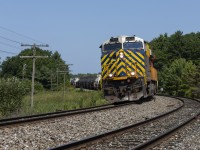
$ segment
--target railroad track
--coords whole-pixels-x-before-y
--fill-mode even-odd
[[[69,116],[80,114],[83,113],[87,113],[97,111],[108,109],[110,109],[124,106],[129,105],[134,103],[132,102],[130,103],[125,103],[116,105],[110,104],[103,105],[94,107],[85,108],[72,110],[64,111],[59,111],[50,113],[46,113],[42,114],[34,115],[19,117],[5,119],[1,119],[0,122],[0,127],[11,125],[15,125],[25,123],[29,123],[35,121],[40,121],[50,119]]]
[[[120,149],[146,149],[154,147],[160,143],[165,138],[171,134],[176,132],[177,130],[196,118],[200,113],[200,102],[193,100],[185,98],[177,98],[183,102],[183,105],[176,109],[164,114],[158,116],[154,118],[148,119],[145,121],[115,130],[95,136],[94,136],[77,141],[55,147],[50,150],[65,149]]]
[[[9,124],[0,126],[0,149],[14,149],[18,150],[23,149],[49,149],[62,144],[68,143],[99,134],[107,133],[108,132],[146,119],[151,118],[160,114],[176,108],[183,103],[173,98],[157,96],[156,95],[154,100],[149,100],[145,101],[141,104],[129,103],[110,108],[93,111],[89,111],[85,113],[78,113],[73,116],[73,113],[69,116],[66,114],[60,117],[58,116],[50,118],[41,119],[34,121],[27,120],[26,122]]]

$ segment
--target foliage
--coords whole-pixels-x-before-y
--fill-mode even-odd
[[[66,90],[65,94],[64,96],[63,91],[48,91],[38,92],[34,97],[34,108],[30,110],[30,96],[24,96],[23,101],[21,109],[17,116],[31,115],[41,113],[53,112],[61,110],[68,110],[82,108],[105,104],[108,102],[103,98],[103,94],[99,91],[82,91],[72,88]]]
[[[174,61],[172,63],[169,67],[165,67],[162,72],[161,81],[165,90],[168,94],[173,95],[183,96],[192,97],[192,93],[198,90],[197,84],[198,85],[200,85],[200,75],[198,71],[196,66],[190,61],[186,61],[186,60],[181,58]]]
[[[183,32],[179,31],[176,32],[170,36],[168,36],[166,32],[164,35],[160,35],[158,38],[154,38],[150,43],[152,49],[156,56],[157,60],[155,63],[155,67],[159,70],[163,70],[161,69],[165,67],[163,66],[169,66],[175,59],[184,58],[187,60],[191,60],[195,65],[199,66],[200,64],[200,57],[199,59],[200,53],[200,32],[194,33],[193,32],[188,34],[183,35]]]
[[[155,62],[155,66],[159,71],[158,75],[159,79],[159,86],[164,88],[164,92],[170,94],[174,95],[183,96],[194,97],[192,96],[199,97],[200,95],[200,66],[200,32],[195,33],[191,33],[183,35],[184,32],[178,31],[173,34],[169,37],[166,32],[164,35],[160,35],[158,38],[154,38],[150,43],[152,49],[157,59]]]
[[[69,72],[69,68],[61,58],[61,56],[57,51],[53,53],[52,52],[48,50],[44,50],[37,48],[36,49],[36,56],[48,56],[48,58],[42,58],[36,59],[36,67],[35,80],[39,82],[46,88],[50,88],[51,86],[51,79],[55,84],[56,82],[56,74],[57,68],[59,71],[64,69],[67,73]],[[7,57],[7,58],[2,64],[2,71],[1,76],[6,78],[9,77],[15,76],[19,78],[26,78],[30,80],[31,80],[32,74],[32,59],[28,58],[21,58],[18,56],[32,56],[33,54],[32,49],[26,49],[22,51],[16,56],[12,57]],[[63,76],[60,76],[60,82],[63,78]],[[62,67],[65,66],[65,68]]]
[[[25,92],[25,94],[29,94],[31,91],[31,84],[32,84],[31,80],[25,79],[22,81]],[[37,93],[43,91],[44,89],[42,84],[36,81],[34,85],[34,93]]]
[[[9,78],[5,80],[6,79],[0,79],[0,116],[2,116],[7,115],[20,109],[22,105],[22,98],[25,93],[23,83],[19,81],[20,80],[14,77],[13,78]]]

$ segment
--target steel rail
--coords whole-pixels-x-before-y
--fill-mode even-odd
[[[180,124],[174,127],[159,135],[154,138],[151,139],[133,148],[133,150],[137,150],[146,149],[153,147],[155,145],[159,144],[162,140],[163,139],[166,137],[171,136],[176,133],[182,128],[186,126],[186,125],[190,123],[197,118],[198,118],[199,115],[200,117],[200,112],[198,112],[198,113],[188,119]],[[192,100],[199,102],[200,102],[198,99],[191,99]],[[179,99],[183,98],[188,99],[190,99],[190,98],[183,97],[179,97]]]
[[[180,99],[178,100],[182,101],[182,105],[181,105],[177,108],[166,113],[164,113],[158,116],[148,119],[144,121],[139,122],[135,124],[131,125],[118,129],[113,130],[109,132],[104,133],[94,136],[89,137],[78,141],[72,142],[55,147],[53,148],[48,149],[50,150],[55,150],[70,149],[74,149],[78,147],[81,147],[81,145],[85,145],[91,142],[92,142],[103,139],[107,137],[112,136],[115,134],[118,134],[134,128],[145,124],[156,120],[168,115],[179,110],[180,109],[184,106],[184,101]]]
[[[87,113],[97,111],[108,109],[110,109],[124,106],[136,103],[134,102],[128,102],[130,103],[117,104],[119,105],[107,104],[93,107],[77,109],[64,111],[61,111],[49,113],[40,114],[27,116],[19,117],[5,119],[1,119],[0,122],[0,127],[11,125],[23,123],[42,120],[48,119],[61,117],[73,115],[84,113]]]

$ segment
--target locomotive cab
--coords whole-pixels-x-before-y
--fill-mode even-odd
[[[134,36],[132,37],[119,36],[121,37],[114,38],[112,37],[103,44],[100,47],[102,51],[102,55],[104,55],[114,51],[117,51],[121,49],[128,50],[128,49],[131,50],[137,50],[144,49],[144,40],[140,38]]]
[[[156,89],[157,77],[157,73],[155,69],[151,60],[153,56],[151,51],[147,43],[142,39],[138,37],[134,36],[128,37],[130,36],[120,36],[118,37],[112,37],[106,41],[100,46],[102,54],[101,58],[102,78],[102,86],[104,93],[105,98],[112,103],[122,101],[137,100],[142,97],[146,97],[155,93]],[[153,73],[155,75],[152,75],[152,71]],[[154,78],[152,81],[152,76]]]

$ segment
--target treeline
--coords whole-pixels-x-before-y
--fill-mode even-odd
[[[159,72],[159,88],[163,88],[163,92],[167,94],[180,96],[195,97],[200,98],[200,32],[194,33],[184,34],[180,30],[169,36],[166,34],[161,35],[158,37],[153,39],[150,43],[152,49],[157,58],[155,62],[155,66]]]
[[[17,55],[13,57],[9,57],[1,64],[0,73],[0,117],[8,115],[11,113],[16,112],[21,109],[22,103],[22,97],[26,94],[30,94],[31,89],[32,67],[32,59],[28,58],[23,59],[18,56],[32,56],[33,52],[32,49],[26,49],[22,51]],[[61,55],[57,51],[53,53],[48,50],[44,50],[37,48],[36,51],[36,56],[48,56],[48,58],[42,58],[36,59],[35,70],[36,68],[35,79],[35,93],[41,91],[45,89],[49,89],[53,87],[59,89],[63,84],[67,84],[69,81],[69,68],[67,64],[61,59]],[[65,81],[65,83],[62,82]]]
[[[48,50],[44,50],[37,48],[36,49],[36,55],[39,56],[48,56],[48,58],[40,58],[36,59],[35,68],[35,78],[36,82],[40,83],[44,88],[49,89],[52,87],[52,83],[53,85],[57,84],[57,78],[59,78],[59,80],[58,84],[63,84],[63,80],[64,76],[60,74],[66,73],[68,81],[69,79],[69,66],[62,60],[61,56],[57,51],[55,52],[54,53]],[[16,77],[20,79],[25,80],[26,79],[31,80],[32,76],[32,64],[33,62],[31,58],[21,58],[18,56],[30,56],[34,55],[32,49],[26,49],[22,51],[16,56],[12,57],[7,57],[7,58],[1,65],[2,70],[0,73],[0,77],[5,78]]]
[[[21,107],[22,103],[22,97],[24,96],[25,92],[25,88],[22,82],[18,79],[13,77],[14,78],[0,79],[0,117],[4,116],[10,113],[18,111]]]

